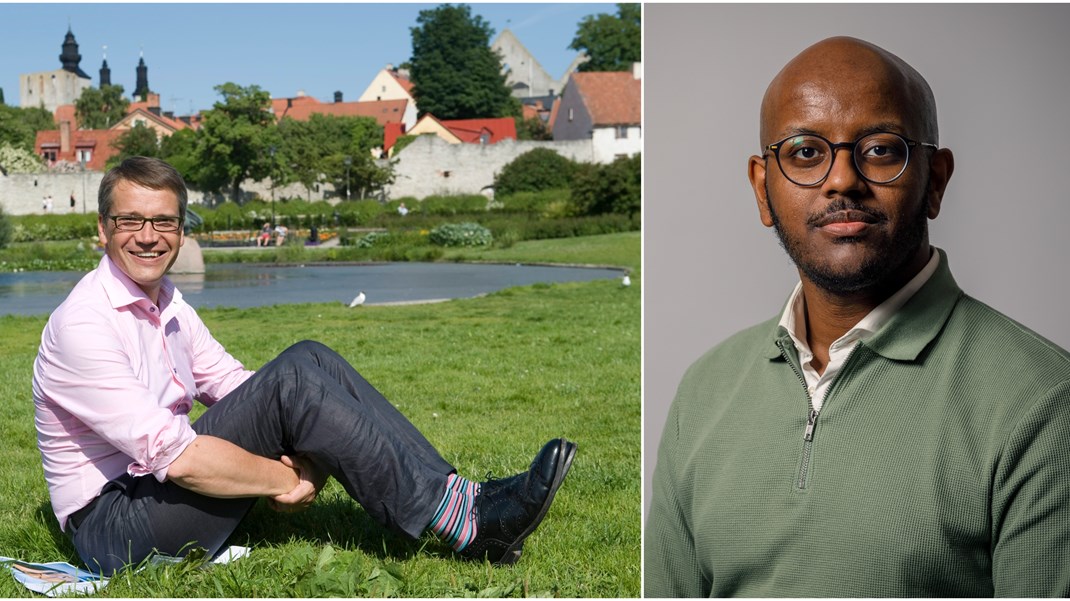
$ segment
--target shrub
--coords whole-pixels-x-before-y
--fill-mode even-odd
[[[90,214],[72,214],[28,215],[8,217],[12,225],[11,236],[11,242],[26,242],[50,240],[58,241],[67,240],[75,240],[95,237],[97,233],[96,222],[96,213]]]
[[[2,206],[0,206],[0,248],[5,248],[11,240],[12,234],[12,226],[5,213]]]
[[[581,215],[595,215],[611,213],[633,216],[641,212],[641,154],[618,158],[608,165],[585,165],[577,172],[573,183],[571,199],[575,211]]]
[[[537,148],[519,155],[516,159],[505,165],[495,179],[495,196],[500,197],[523,192],[533,192],[570,187],[573,174],[578,164],[548,148]]]
[[[389,240],[391,235],[387,232],[370,232],[357,241],[356,246],[362,248],[370,248]]]
[[[570,191],[566,188],[544,190],[536,192],[519,192],[508,195],[496,193],[495,198],[499,206],[497,210],[504,213],[525,213],[545,216],[548,208],[555,203],[569,201]]]
[[[429,234],[429,240],[432,244],[449,247],[462,246],[483,246],[491,244],[493,237],[490,230],[476,223],[469,222],[458,224],[443,224],[431,230]]]
[[[486,211],[487,203],[487,197],[480,195],[434,196],[426,197],[420,204],[420,211],[429,215],[456,215],[462,213],[477,213]]]

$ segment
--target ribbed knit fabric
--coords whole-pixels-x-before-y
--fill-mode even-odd
[[[962,292],[953,281],[945,254],[935,275],[881,330],[855,350],[831,389],[806,441],[809,404],[792,343],[775,319],[739,333],[707,353],[689,369],[678,390],[660,443],[651,509],[645,532],[644,583],[646,596],[839,597],[1070,596],[1070,354]]]
[[[456,551],[462,551],[477,534],[477,525],[475,511],[475,499],[479,491],[479,485],[453,473],[448,476],[446,490],[429,528],[433,532]]]

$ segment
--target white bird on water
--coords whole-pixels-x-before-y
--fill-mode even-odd
[[[364,292],[360,291],[358,294],[348,305],[350,308],[362,305],[365,301],[366,297]]]
[[[631,282],[630,277],[627,275],[623,276],[623,277],[621,281],[621,285],[622,287],[626,287],[630,286]]]

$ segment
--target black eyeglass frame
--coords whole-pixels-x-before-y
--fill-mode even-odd
[[[181,231],[184,220],[182,217],[166,216],[150,217],[144,217],[133,215],[109,215],[107,218],[113,221],[113,225],[117,231],[130,232],[137,232],[143,230],[145,223],[150,222],[154,231],[162,233],[172,233]],[[140,226],[135,229],[121,228],[118,225],[118,219],[137,219],[141,221]],[[157,227],[157,223],[177,219],[177,227],[173,230],[162,230]]]
[[[775,143],[765,146],[766,150],[772,153],[775,157],[779,168],[784,177],[794,184],[803,187],[812,187],[820,185],[825,181],[831,172],[839,149],[844,148],[850,151],[853,165],[857,173],[866,181],[874,184],[883,185],[892,183],[901,177],[909,165],[911,156],[910,149],[917,147],[936,149],[940,148],[935,144],[915,141],[894,132],[878,131],[864,134],[852,142],[835,143],[820,135],[812,133],[799,133],[791,135]],[[789,176],[784,169],[780,159],[779,152],[783,144],[789,140],[801,136],[808,136],[816,138],[826,143],[831,151],[831,159],[825,174],[815,182],[808,184],[798,182]],[[858,163],[858,159],[855,153],[855,149],[862,140],[875,135],[891,135],[900,139],[907,145],[907,154],[901,170],[893,177],[885,181],[875,180],[865,175]]]

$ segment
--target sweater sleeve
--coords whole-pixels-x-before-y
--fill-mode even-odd
[[[1014,424],[995,470],[992,500],[992,571],[995,597],[1070,597],[1070,380],[1054,387]]]
[[[679,475],[676,463],[679,441],[678,399],[670,410],[659,446],[657,462],[654,474],[652,501],[644,537],[645,544],[644,565],[644,596],[648,598],[691,597],[709,597],[710,582],[703,574],[697,554],[691,526],[679,502],[677,484]]]

